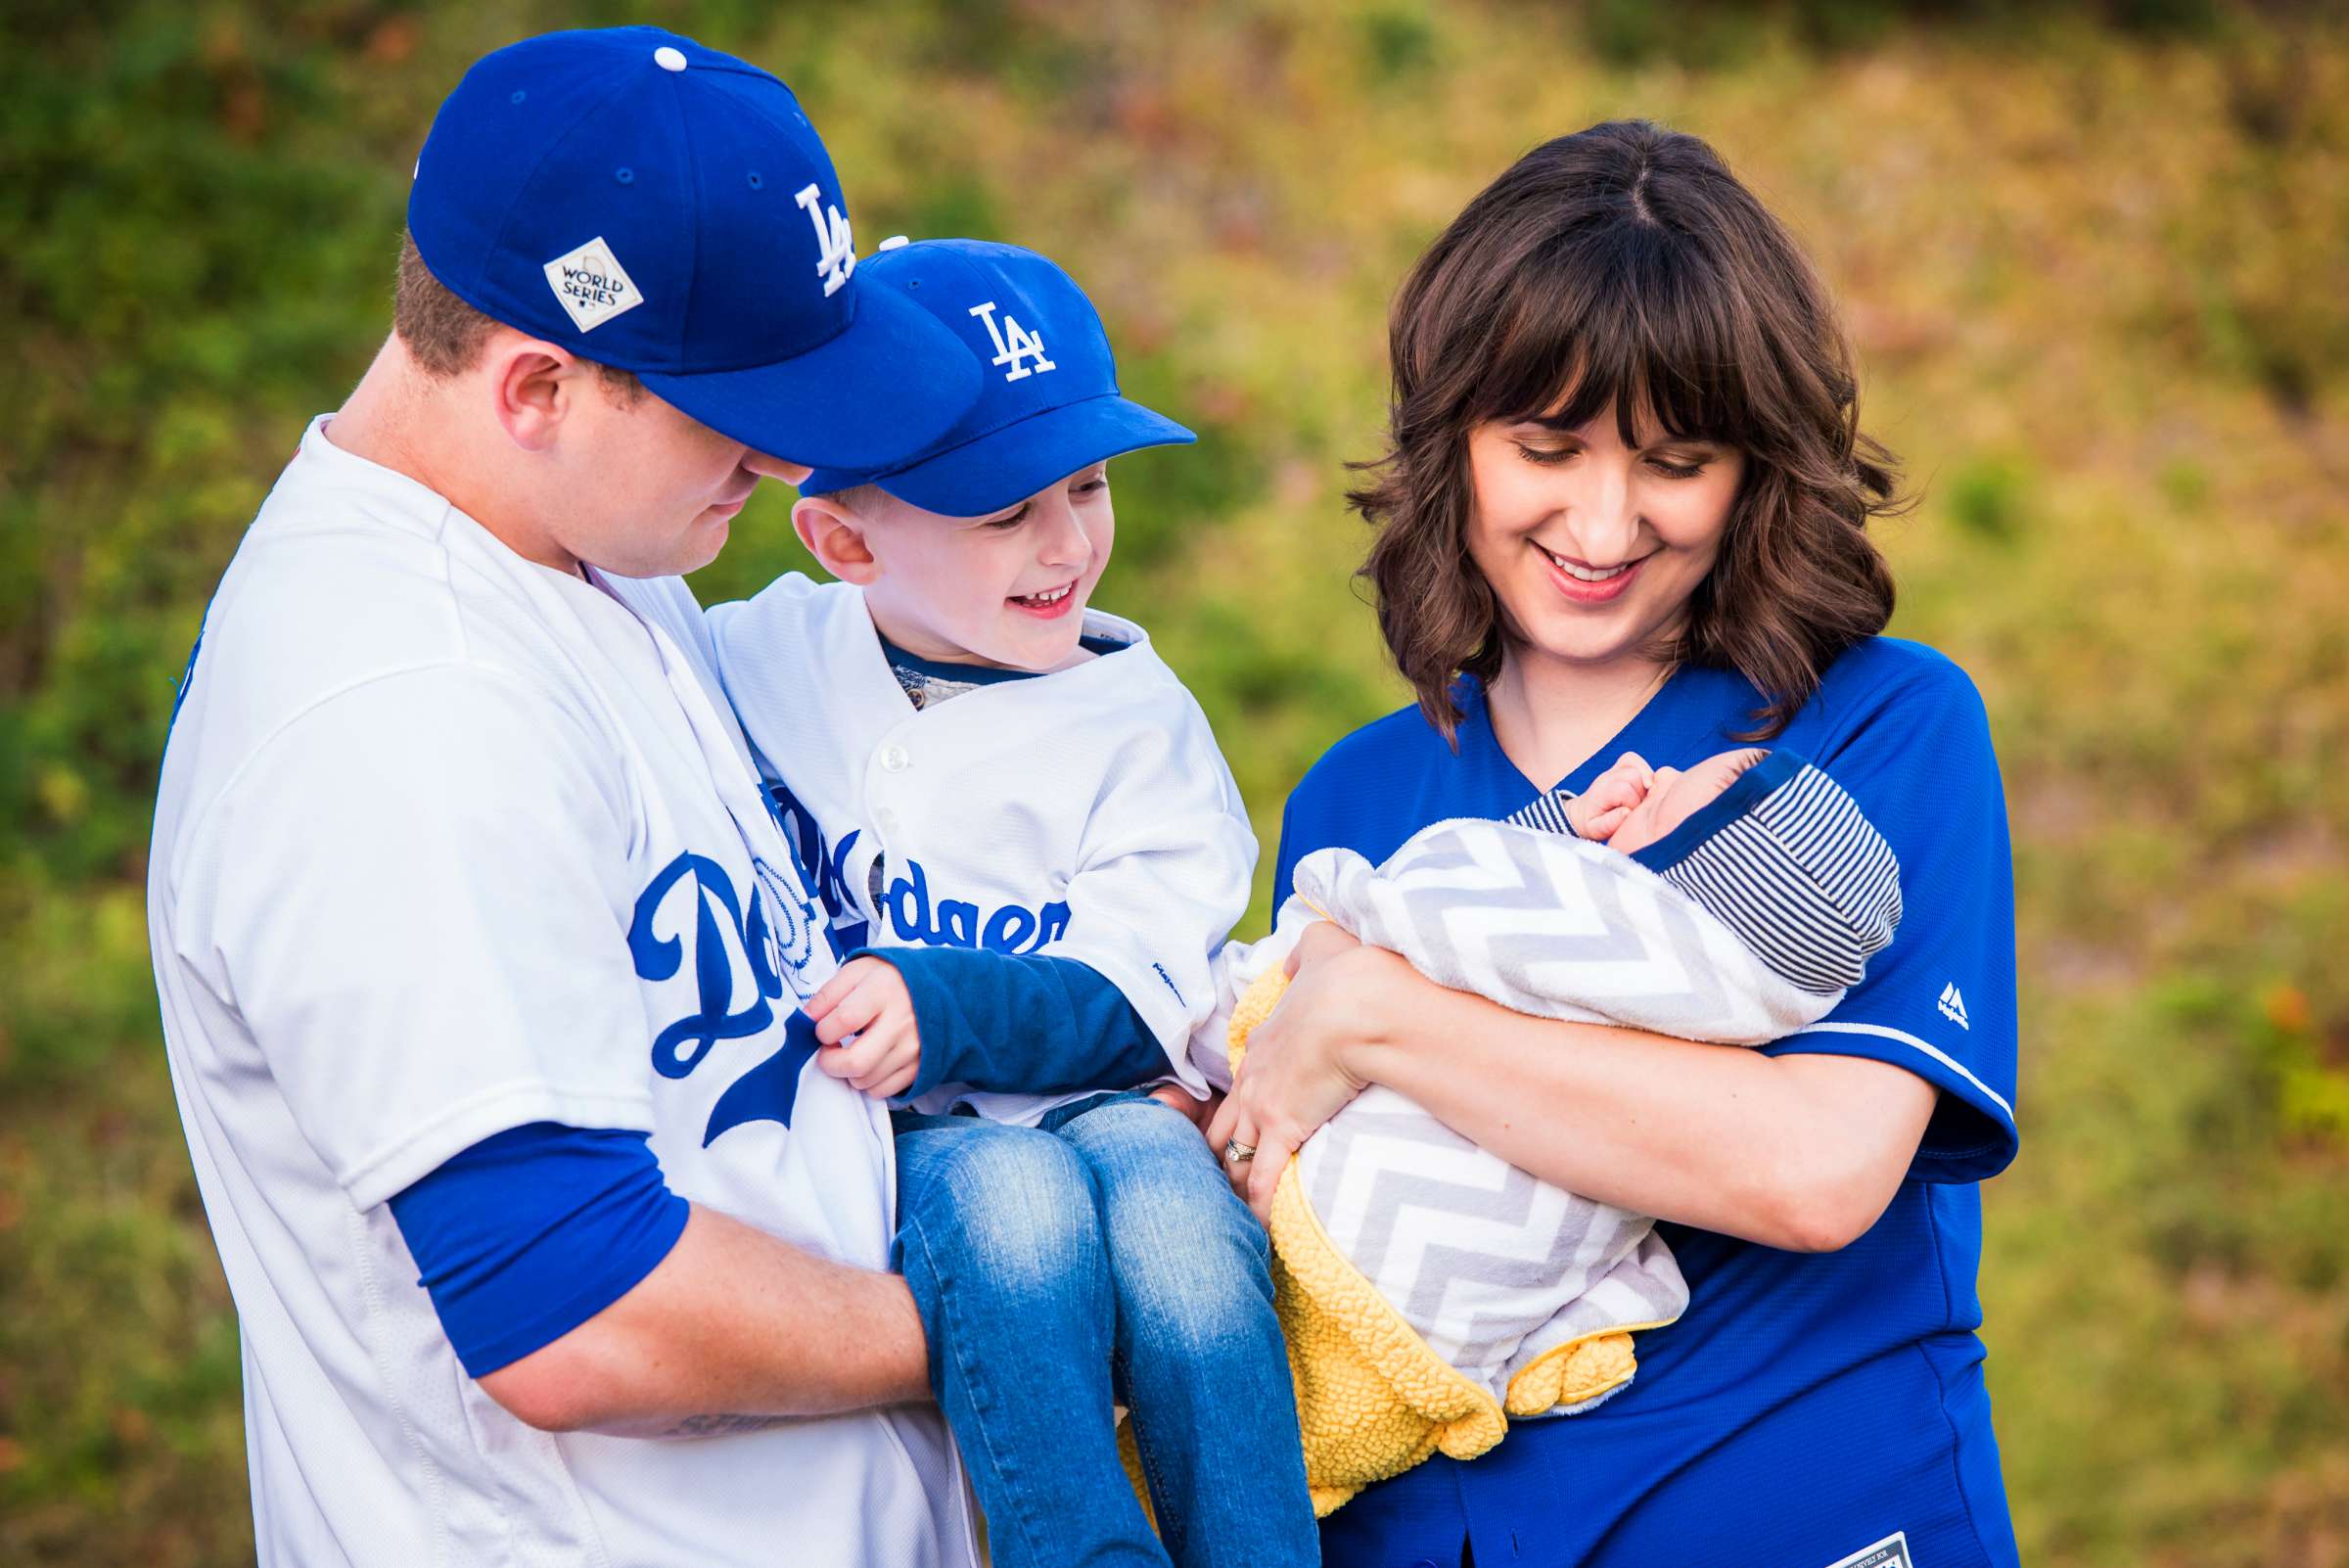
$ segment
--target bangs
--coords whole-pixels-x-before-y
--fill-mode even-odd
[[[1860,428],[1854,359],[1823,287],[1791,236],[1702,140],[1644,121],[1610,121],[1535,147],[1470,202],[1422,255],[1397,296],[1389,325],[1392,385],[1388,446],[1347,499],[1378,531],[1360,574],[1374,586],[1382,635],[1431,727],[1456,745],[1462,676],[1491,686],[1520,642],[1471,542],[1478,507],[1475,430],[1497,422],[1580,431],[1608,413],[1627,449],[1665,439],[1722,444],[1744,458],[1714,562],[1689,592],[1668,654],[1675,663],[1738,671],[1762,695],[1746,742],[1778,735],[1842,651],[1883,630],[1895,600],[1890,573],[1865,529],[1900,504],[1892,455]]]
[[[1735,291],[1688,238],[1655,224],[1619,222],[1561,234],[1505,274],[1488,341],[1494,344],[1464,400],[1469,423],[1541,421],[1578,429],[1612,406],[1621,441],[1634,447],[1641,425],[1651,420],[1669,438],[1716,441],[1750,449],[1764,441],[1766,400],[1757,396],[1746,370],[1756,355],[1739,352],[1740,340],[1752,343]]]

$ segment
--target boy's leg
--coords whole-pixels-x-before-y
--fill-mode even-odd
[[[1267,1235],[1232,1191],[1196,1128],[1178,1113],[1146,1098],[1121,1096],[1050,1125],[1085,1158],[1100,1202],[1110,1279],[1117,1299],[1116,1351],[1166,1549],[1182,1568],[1271,1568],[1319,1562],[1318,1535],[1307,1487],[1291,1376],[1272,1302]]]
[[[1075,1563],[1168,1568],[1168,1561],[1120,1465],[1114,1431],[1110,1363],[1114,1311],[1093,1193],[1084,1168],[1067,1144],[1047,1133],[962,1117],[903,1117],[897,1139],[899,1261],[928,1333],[931,1380],[965,1460],[989,1525],[991,1561],[999,1568]]]

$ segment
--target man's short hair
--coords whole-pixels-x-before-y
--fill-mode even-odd
[[[471,370],[479,361],[484,346],[496,323],[446,288],[427,267],[410,234],[402,232],[394,299],[393,330],[419,364],[433,379],[444,379]],[[584,363],[594,364],[607,394],[623,406],[634,402],[643,392],[642,383],[629,371],[583,359]]]

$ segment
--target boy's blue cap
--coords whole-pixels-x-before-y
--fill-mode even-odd
[[[1091,302],[1060,267],[1030,250],[964,239],[885,244],[861,274],[864,287],[912,301],[959,337],[963,359],[982,373],[982,391],[958,423],[919,453],[897,463],[820,467],[800,488],[812,496],[870,483],[915,506],[947,516],[976,517],[1000,511],[1097,462],[1137,448],[1195,441],[1193,432],[1121,395],[1107,335]]]
[[[670,32],[642,26],[549,33],[513,44],[479,60],[442,106],[419,157],[407,217],[424,264],[450,291],[496,320],[639,377],[657,395],[713,429],[772,457],[811,464],[884,464],[928,445],[968,408],[980,382],[956,342],[917,305],[860,281],[838,175],[795,96],[772,73]]]

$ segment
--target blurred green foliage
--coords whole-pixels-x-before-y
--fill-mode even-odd
[[[1402,700],[1348,574],[1363,541],[1340,502],[1348,461],[1373,455],[1383,404],[1383,305],[1407,262],[1469,195],[1534,140],[1617,115],[1644,114],[1707,135],[1801,233],[1844,301],[1864,360],[1869,424],[1907,457],[1923,505],[1883,532],[1904,583],[1898,629],[1947,649],[1985,688],[2015,824],[2025,1030],[2022,1162],[1987,1189],[1986,1337],[2008,1479],[2028,1561],[2055,1565],[2349,1563],[2349,43],[2326,9],[2168,0],[2071,5],[1474,3],[1205,0],[1181,7],[1054,0],[410,5],[12,0],[0,23],[0,1561],[166,1565],[249,1560],[235,1322],[195,1196],[157,1034],[141,889],[154,773],[174,685],[211,584],[308,413],[335,404],[381,339],[407,168],[438,98],[479,52],[545,25],[657,20],[773,66],[797,86],[837,153],[862,237],[964,232],[1030,243],[1065,260],[1102,303],[1133,390],[1200,429],[1199,447],[1128,458],[1117,469],[1122,547],[1100,600],[1143,616],[1213,715],[1269,846],[1285,791],[1325,744]],[[734,595],[795,562],[782,495],[761,496],[699,589]]]

